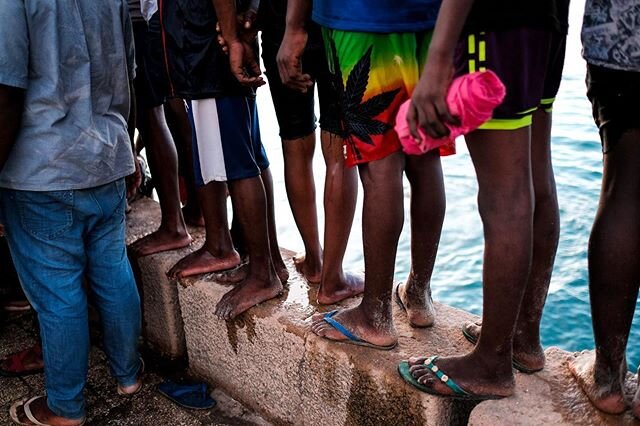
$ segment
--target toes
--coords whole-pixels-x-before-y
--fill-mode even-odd
[[[417,381],[421,384],[432,388],[436,381],[432,375],[426,372],[425,373],[425,374],[418,378],[417,377]]]
[[[322,324],[318,324],[318,325],[313,327],[312,330],[316,335],[324,337],[326,336],[328,332],[328,328],[326,325]]]
[[[312,321],[312,324],[323,323],[324,323],[324,313],[320,313],[316,314],[311,317]]]
[[[311,331],[316,334],[319,334],[319,330],[320,332],[324,327],[325,326],[321,323],[316,323],[311,326]]]
[[[421,365],[419,364],[424,364],[427,358],[423,356],[421,357],[413,357],[409,358],[408,362],[410,366]]]

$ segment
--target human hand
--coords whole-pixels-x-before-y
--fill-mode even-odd
[[[127,193],[126,195],[129,200],[135,196],[138,189],[142,183],[142,173],[141,169],[140,164],[137,157],[134,157],[135,169],[134,173],[126,177],[126,183]]]
[[[418,145],[423,141],[417,128],[422,129],[428,135],[436,139],[447,136],[450,132],[446,124],[459,125],[459,119],[451,115],[446,102],[446,96],[454,74],[453,57],[449,56],[440,57],[436,54],[428,58],[424,71],[413,93],[411,105],[407,113],[407,120],[411,134]]]
[[[309,88],[313,86],[313,82],[310,75],[302,72],[302,57],[307,43],[308,33],[304,30],[293,30],[287,29],[277,55],[277,59],[278,69],[282,83],[292,89],[306,93]]]
[[[257,39],[258,30],[256,25],[256,21],[258,16],[256,11],[254,9],[250,9],[245,12],[237,15],[237,28],[240,28],[238,35],[238,38],[243,42],[250,45]],[[227,54],[229,53],[227,42],[222,33],[222,30],[219,22],[216,23],[217,40],[223,51]]]
[[[257,88],[265,84],[265,82],[261,75],[262,73],[254,52],[251,46],[237,39],[228,42],[229,59],[232,73],[240,83],[246,86]]]

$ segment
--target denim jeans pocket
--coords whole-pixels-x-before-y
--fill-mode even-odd
[[[24,229],[32,235],[37,238],[48,240],[55,239],[70,229],[73,224],[73,209],[74,195],[73,191],[49,191],[45,192],[25,191],[14,191],[14,195],[20,218],[21,223]]]

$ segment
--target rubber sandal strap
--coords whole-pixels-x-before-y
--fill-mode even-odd
[[[337,321],[332,318],[339,311],[335,310],[324,315],[323,320],[326,322],[350,340],[358,342],[364,342],[363,340],[353,334]]]
[[[450,388],[455,394],[460,395],[468,396],[471,395],[454,382],[454,380],[436,366],[435,363],[438,357],[434,356],[425,360],[424,364],[439,380]]]
[[[33,423],[38,426],[51,426],[51,425],[43,423],[37,420],[33,414],[30,408],[30,404],[37,400],[41,398],[45,398],[42,396],[37,396],[32,398],[25,403],[23,407],[25,413],[28,419]]]

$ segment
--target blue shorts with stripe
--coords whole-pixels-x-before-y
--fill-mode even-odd
[[[270,165],[261,141],[258,117],[255,99],[238,96],[226,97],[187,101],[187,109],[192,131],[192,145],[194,172],[196,184],[201,186],[213,181],[224,182],[252,178],[260,175]]]

